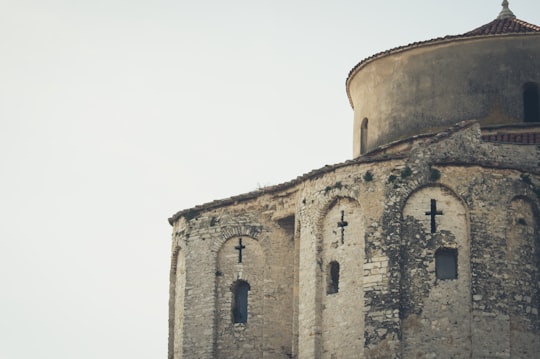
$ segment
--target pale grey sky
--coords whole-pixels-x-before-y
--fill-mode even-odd
[[[352,151],[352,114],[344,88],[347,73],[357,62],[374,53],[411,42],[469,31],[494,19],[500,11],[501,0],[450,1],[284,0],[199,0],[0,0],[0,358],[109,359],[116,358],[145,359],[166,357],[170,234],[167,218],[179,210],[216,199],[251,191],[262,185],[281,183],[316,168],[350,159]],[[536,0],[512,0],[509,5],[519,19],[540,25],[540,2]]]

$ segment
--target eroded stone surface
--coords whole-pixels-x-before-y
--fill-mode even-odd
[[[538,190],[540,182],[539,172],[518,170],[540,162],[537,146],[514,146],[482,142],[479,125],[467,123],[442,136],[414,146],[403,158],[379,158],[340,165],[273,190],[263,190],[242,201],[213,205],[180,215],[174,223],[171,292],[175,299],[171,315],[174,358],[351,358],[458,358],[470,356],[477,358],[509,357],[532,358],[539,352],[539,305]],[[231,323],[231,287],[238,278],[249,282],[249,318],[246,324]],[[441,280],[436,277],[435,253],[440,247],[457,249],[457,279]],[[334,260],[340,264],[338,293],[328,293],[329,265]],[[430,210],[431,200],[437,200],[436,230],[432,233]],[[238,239],[245,245],[242,262],[238,264]]]

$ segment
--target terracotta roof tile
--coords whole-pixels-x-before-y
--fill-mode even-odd
[[[488,142],[508,143],[515,144],[540,144],[540,133],[499,133],[497,134],[482,135],[481,137],[483,141]]]
[[[514,18],[506,18],[504,19],[496,19],[491,22],[466,33],[460,36],[461,37],[479,36],[486,35],[493,35],[504,34],[517,33],[536,32],[540,32],[540,26],[528,23],[524,21]]]

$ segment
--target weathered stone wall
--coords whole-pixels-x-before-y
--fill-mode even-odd
[[[215,358],[229,358],[231,353],[241,353],[237,358],[262,358],[263,332],[265,321],[264,295],[265,291],[265,277],[264,273],[266,257],[259,242],[251,237],[241,236],[234,236],[226,241],[221,247],[218,254],[218,263],[216,273],[216,331],[216,342]],[[244,281],[249,285],[248,300],[248,317],[247,323],[233,323],[233,295],[234,287],[239,281]],[[242,260],[240,263],[239,254],[240,247],[246,247],[242,249]]]
[[[322,358],[354,357],[363,355],[363,312],[364,308],[363,291],[363,277],[359,274],[363,273],[364,253],[364,234],[363,221],[357,220],[363,217],[357,202],[351,199],[338,197],[331,203],[322,220],[322,233],[320,246],[321,252],[318,259],[322,293],[320,313],[322,321],[322,339],[321,344]],[[342,344],[343,342],[349,343],[345,348]],[[334,265],[334,273],[330,273]]]
[[[375,286],[385,282],[386,277],[385,258],[369,269],[370,276],[364,276],[366,228],[373,228],[373,219],[380,216],[383,206],[384,181],[382,175],[387,165],[392,165],[390,160],[388,163],[379,163],[377,167],[370,164],[359,167],[344,167],[322,177],[309,180],[300,196],[299,221],[301,228],[299,276],[300,280],[299,295],[301,299],[299,311],[299,358],[334,358],[362,356],[364,350],[365,286]],[[329,264],[334,261],[340,264],[338,293],[329,293]]]
[[[459,198],[449,188],[438,185],[431,185],[415,191],[408,199],[403,211],[402,242],[401,312],[402,320],[402,341],[404,357],[441,356],[456,358],[468,357],[471,350],[471,284],[469,227],[467,210]],[[453,249],[457,251],[457,275],[455,279],[439,279],[436,274],[436,252],[445,249]]]
[[[506,285],[507,295],[512,304],[509,308],[510,324],[510,357],[529,357],[540,352],[540,342],[532,333],[539,331],[538,311],[540,307],[539,291],[537,284],[540,280],[540,247],[540,240],[538,236],[538,210],[534,202],[522,197],[518,197],[511,200],[507,222],[507,255],[509,274]]]
[[[179,246],[174,249],[171,264],[171,282],[175,285],[171,285],[170,302],[170,315],[175,319],[169,323],[172,336],[169,340],[170,346],[170,352],[174,352],[174,356],[176,357],[180,356],[183,351],[183,339],[184,335],[183,331],[184,313],[184,306],[186,278],[185,257],[185,251]]]
[[[256,203],[202,212],[191,212],[175,224],[173,247],[181,247],[185,252],[185,266],[188,270],[184,279],[176,268],[177,277],[171,280],[172,293],[176,296],[173,320],[174,354],[168,354],[174,358],[289,358],[292,352],[292,333],[294,269],[294,228],[288,225],[289,218],[272,219],[267,207]],[[247,323],[232,323],[233,286],[239,279],[249,283],[248,306],[249,314]],[[238,262],[240,239],[242,239],[242,262]],[[273,202],[268,198],[260,198],[261,202]],[[282,214],[286,207],[280,207]]]
[[[255,193],[181,212],[173,221],[173,264],[171,274],[171,358],[462,358],[535,358],[540,349],[539,290],[540,247],[539,242],[540,146],[482,142],[479,124],[465,123],[439,134],[411,144],[407,151],[380,155],[325,168],[286,184]],[[232,286],[240,278],[250,283],[248,323],[231,323]],[[457,278],[438,279],[436,253],[441,248],[457,250]],[[332,261],[340,264],[337,291],[330,271]],[[242,263],[238,263],[240,237],[244,246]]]

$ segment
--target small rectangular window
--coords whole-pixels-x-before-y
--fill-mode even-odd
[[[250,285],[246,282],[242,280],[238,280],[232,287],[233,296],[232,301],[232,315],[233,323],[247,323],[248,313],[248,293],[250,289]]]
[[[540,99],[538,87],[537,83],[525,83],[523,91],[524,117],[524,122],[540,122]]]
[[[457,279],[457,249],[449,248],[441,248],[436,251],[435,255],[436,275],[437,279],[446,280]]]
[[[327,281],[327,294],[333,294],[338,293],[339,289],[339,285],[340,267],[339,263],[335,261],[333,261],[329,264],[328,268]]]

